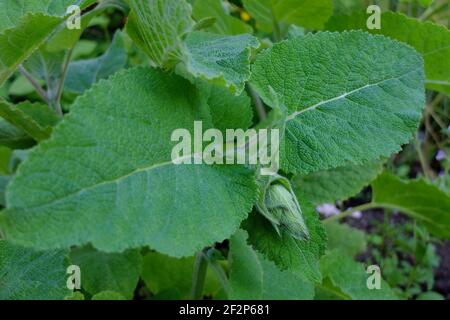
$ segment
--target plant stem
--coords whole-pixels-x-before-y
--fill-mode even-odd
[[[226,295],[229,296],[230,291],[230,287],[227,275],[226,274],[222,267],[217,261],[213,261],[209,260],[210,265],[212,269],[216,274],[221,285]]]
[[[39,96],[48,104],[50,104],[50,102],[47,94],[45,91],[33,77],[21,64],[19,67],[19,70],[24,77],[28,80],[35,89]]]
[[[368,203],[366,204],[360,205],[356,207],[347,210],[336,215],[330,217],[323,220],[323,224],[327,224],[337,220],[339,220],[351,215],[355,212],[358,211],[365,211],[371,209],[380,207],[378,204],[374,203]]]
[[[203,251],[197,253],[195,262],[194,267],[193,276],[193,280],[191,294],[191,299],[195,300],[199,300],[202,298],[203,292],[208,263],[208,261]]]
[[[417,134],[415,139],[416,141],[416,148],[419,158],[420,163],[422,168],[422,170],[426,178],[431,179],[432,175],[431,174],[427,163],[425,157],[423,153],[422,147],[418,137],[417,138]]]
[[[60,116],[63,116],[63,114],[61,106],[61,99],[65,81],[68,69],[69,64],[71,59],[74,47],[72,47],[67,53],[67,54],[63,67],[56,94],[53,103],[55,109]]]

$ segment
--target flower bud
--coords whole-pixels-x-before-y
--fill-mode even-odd
[[[287,180],[282,178],[267,185],[257,206],[258,210],[270,221],[279,235],[281,236],[281,231],[284,231],[294,238],[300,240],[309,240],[310,237],[308,229],[304,221],[302,211],[295,195],[290,187]]]

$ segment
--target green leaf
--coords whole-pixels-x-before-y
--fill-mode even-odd
[[[127,54],[124,44],[122,33],[119,30],[115,35],[111,44],[107,51],[101,56],[93,59],[74,61],[70,63],[67,74],[65,84],[65,91],[80,94],[92,87],[92,85],[102,79],[106,78],[125,67],[128,59]]]
[[[357,229],[353,228],[346,224],[334,223],[325,224],[325,229],[327,234],[328,240],[328,244],[327,246],[329,250],[337,249],[351,257],[363,252],[366,250],[367,246],[366,234],[364,232]]]
[[[39,252],[13,245],[6,241],[0,239],[0,300],[44,300],[63,299],[69,292],[66,286],[66,270],[67,264],[66,251],[53,251]]]
[[[94,295],[92,298],[92,300],[127,300],[122,294],[117,292],[111,291],[105,291]]]
[[[334,250],[323,257],[321,261],[321,271],[326,281],[317,287],[320,294],[326,293],[327,298],[335,297],[339,299],[368,300],[397,300],[396,296],[387,283],[381,278],[381,288],[370,290],[367,285],[367,279],[371,274],[366,273],[363,265],[355,261],[338,250]]]
[[[0,86],[10,76],[22,62],[30,56],[48,37],[53,30],[62,22],[62,18],[40,14],[28,14],[22,18],[16,28],[4,30],[0,35]]]
[[[319,259],[324,254],[326,246],[326,234],[320,221],[318,215],[312,207],[305,203],[301,203],[302,210],[304,219],[309,231],[310,240],[299,240],[289,236],[287,232],[281,230],[281,236],[276,232],[270,222],[260,214],[253,213],[242,225],[248,231],[249,237],[248,243],[257,251],[263,254],[264,257],[274,262],[282,270],[288,270],[309,281],[317,282],[321,282],[321,275],[319,269]]]
[[[330,203],[340,200],[345,200],[355,195],[359,192],[379,175],[383,168],[383,163],[380,161],[373,162],[361,165],[349,165],[333,169],[315,172],[303,176],[298,175],[291,179],[297,195],[300,199],[307,199],[315,204]]]
[[[191,17],[192,9],[190,5],[184,0],[128,0],[132,10],[129,16],[126,28],[127,32],[139,48],[145,52],[156,66],[167,69],[172,68],[181,59],[183,43],[182,39],[194,26],[194,21]]]
[[[278,299],[282,300],[295,299],[312,299],[314,295],[314,287],[311,283],[304,280],[299,276],[291,272],[279,270],[273,262],[267,260],[260,254],[256,252],[246,243],[247,235],[245,231],[240,230],[230,239],[230,284],[231,290],[230,295],[230,299],[242,299],[257,300]]]
[[[347,14],[355,12],[362,12],[366,7],[365,3],[363,1],[359,0],[334,0],[333,3],[333,9],[334,7],[333,13],[334,15],[338,15]]]
[[[239,96],[232,95],[228,89],[220,86],[201,81],[197,81],[197,86],[201,92],[201,95],[207,99],[206,102],[209,108],[209,112],[211,113],[211,120],[214,127],[224,132],[228,129],[247,129],[251,126],[253,117],[253,110],[251,105],[251,101],[246,92],[241,93]]]
[[[305,27],[309,29],[322,29],[325,23],[332,14],[333,0],[243,0],[244,7],[256,21],[257,28],[266,32],[271,32],[274,24],[279,23],[294,24]]]
[[[187,71],[194,76],[228,87],[232,93],[238,95],[243,91],[245,82],[249,80],[250,76],[250,61],[251,48],[255,48],[259,47],[259,43],[257,39],[251,35],[225,36],[202,32],[192,32],[187,37],[185,41],[186,49],[184,60]]]
[[[381,29],[370,30],[370,32],[382,34],[386,36],[408,44],[416,49],[422,56],[424,60],[426,77],[426,87],[430,89],[446,93],[450,95],[450,63],[450,31],[444,26],[407,17],[400,13],[386,12],[381,15]],[[369,15],[361,14],[356,14],[349,16],[336,16],[331,18],[327,25],[327,29],[339,31],[353,29],[359,29],[366,30],[366,21]]]
[[[313,172],[325,170],[351,164],[359,165],[386,157],[401,149],[401,145],[408,142],[418,127],[424,104],[424,92],[423,63],[421,57],[410,47],[382,36],[375,36],[359,31],[340,33],[324,33],[312,34],[286,41],[275,45],[258,56],[252,70],[251,84],[267,104],[274,107],[276,104],[273,93],[288,110],[285,138],[282,142],[280,155],[281,167],[286,171],[304,175]]]
[[[113,291],[119,293],[128,298],[132,298],[141,273],[142,263],[142,258],[139,250],[129,250],[122,253],[105,253],[97,251],[90,247],[78,248],[73,250],[70,255],[72,263],[79,266],[82,274],[82,288],[92,295],[105,291]]]
[[[26,133],[19,129],[2,118],[0,118],[0,145],[5,146],[12,149],[25,149],[30,147],[34,145],[35,141],[29,137]]]
[[[82,2],[77,0],[13,0],[15,1],[7,0],[0,0],[0,32],[12,28],[16,27],[20,24],[20,20],[28,13],[39,14],[49,16],[61,17],[65,16],[67,8],[72,5]]]
[[[42,46],[32,54],[23,64],[25,69],[30,72],[34,79],[42,86],[41,82],[46,85],[48,100],[54,100],[57,95],[63,71],[63,66],[66,56],[66,52],[49,53],[44,47],[46,46]],[[32,93],[36,90],[31,86],[33,88]],[[28,84],[29,87],[32,84]],[[25,81],[29,82],[27,79]]]
[[[430,233],[441,238],[450,239],[450,196],[435,186],[422,179],[410,181],[403,181],[388,173],[384,173],[377,178],[372,184],[374,205],[386,208],[397,210],[410,216],[427,227]]]
[[[9,164],[11,160],[12,156],[12,150],[6,147],[0,147],[0,174],[9,174],[10,172],[9,168]]]
[[[206,31],[226,35],[235,35],[247,33],[253,33],[252,27],[239,19],[230,15],[230,14],[225,11],[221,0],[195,0],[193,8],[193,16],[198,20],[209,17],[214,17],[216,20],[215,24],[208,28]]]
[[[427,292],[425,292],[420,294],[416,299],[417,300],[445,300],[444,296],[443,296],[439,293],[431,291]]]
[[[51,130],[50,125],[53,125],[57,123],[58,119],[57,115],[46,105],[37,103],[33,104],[29,102],[24,102],[16,106],[15,106],[0,98],[0,116],[24,132],[36,141],[41,141],[46,139],[50,136]]]
[[[190,298],[192,283],[192,276],[194,268],[195,259],[194,257],[182,258],[178,259],[174,258],[154,252],[151,252],[144,256],[144,261],[142,273],[142,277],[148,289],[154,294],[158,294],[176,289],[183,299]],[[205,282],[204,295],[212,295],[216,293],[220,290],[220,285],[215,275],[210,268],[208,268]]]
[[[59,29],[58,32],[53,35],[46,44],[46,49],[51,52],[56,52],[72,48],[77,42],[87,27],[91,26],[92,21],[101,14],[105,12],[105,10],[111,8],[115,8],[120,10],[126,12],[125,4],[120,1],[114,0],[102,0],[95,8],[82,14],[80,22],[80,29],[71,29],[64,27]],[[81,7],[82,9],[90,3],[88,2],[94,2],[97,0],[87,0]]]
[[[1,224],[7,237],[19,243],[40,248],[62,248],[91,242],[99,251],[120,252],[128,248],[146,245],[173,256],[188,256],[208,245],[228,238],[246,217],[256,199],[257,188],[253,171],[240,166],[220,165],[174,165],[171,159],[172,148],[179,143],[171,142],[171,135],[175,129],[182,128],[192,131],[194,120],[200,120],[202,105],[198,92],[192,84],[178,76],[149,68],[135,68],[117,74],[106,81],[102,81],[76,100],[71,112],[53,132],[51,139],[45,141],[32,151],[9,186],[7,197],[8,209],[0,215]]]
[[[4,207],[5,205],[6,207],[5,194],[6,188],[11,178],[10,176],[0,175],[0,206]]]

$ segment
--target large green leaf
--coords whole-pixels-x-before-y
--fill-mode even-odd
[[[70,113],[54,131],[50,140],[45,141],[32,151],[9,186],[7,193],[8,209],[0,215],[1,224],[7,237],[19,243],[40,248],[59,248],[91,242],[97,249],[110,252],[146,245],[173,256],[187,256],[212,243],[226,239],[234,232],[250,210],[256,198],[257,189],[253,172],[241,166],[174,165],[171,159],[172,148],[178,143],[170,142],[174,129],[185,128],[192,131],[194,120],[201,117],[202,100],[194,86],[180,77],[149,68],[136,68],[117,74],[106,81],[102,81],[74,103]]]
[[[62,18],[38,13],[34,14],[30,13],[20,19],[20,23],[14,28],[4,30],[0,35],[0,86],[15,71],[17,67],[37,49],[48,37],[53,30],[62,22]]]
[[[62,299],[71,292],[66,287],[67,276],[66,271],[67,264],[66,251],[54,251],[38,252],[33,250],[15,246],[4,240],[0,240],[0,300],[33,300]]]
[[[185,299],[190,297],[192,285],[192,275],[194,271],[195,258],[191,257],[176,259],[155,252],[151,252],[144,256],[144,261],[142,273],[142,277],[148,289],[154,294],[158,294],[166,292],[170,290],[174,290]],[[205,282],[205,286],[203,292],[204,295],[211,295],[217,293],[220,289],[220,285],[215,275],[209,267],[208,267]]]
[[[369,32],[382,34],[389,37],[406,43],[412,46],[422,55],[425,64],[426,78],[426,84],[427,88],[446,93],[450,95],[450,32],[445,26],[421,21],[407,17],[399,13],[386,12],[381,15],[381,29],[374,29]],[[368,16],[364,14],[356,14],[349,16],[336,16],[331,18],[327,25],[327,29],[339,31],[353,29],[358,29],[367,30],[366,21]]]
[[[321,275],[319,269],[319,259],[324,254],[327,240],[325,231],[314,208],[305,202],[301,203],[303,216],[309,232],[310,240],[300,240],[292,237],[285,231],[281,231],[281,236],[276,232],[271,223],[260,214],[254,213],[243,223],[243,227],[249,232],[249,242],[255,250],[263,254],[264,257],[274,262],[282,270],[288,270],[307,280],[317,282],[321,282]]]
[[[232,93],[239,94],[243,91],[245,82],[250,78],[250,67],[249,63],[251,51],[251,48],[257,48],[259,44],[258,40],[254,37],[250,35],[226,36],[203,32],[192,32],[187,37],[185,42],[186,50],[184,60],[187,69],[192,75],[230,88]]]
[[[182,37],[192,30],[195,21],[191,18],[192,8],[185,0],[128,0],[132,10],[128,18],[127,27],[127,32],[137,45],[144,51],[145,51],[155,65],[164,68],[168,69],[174,66],[180,59],[182,54],[183,42]]]
[[[334,250],[323,257],[321,261],[321,271],[325,280],[322,284],[318,286],[318,298],[322,298],[331,299],[331,298],[349,300],[347,299],[362,300],[397,300],[396,296],[387,283],[381,278],[381,289],[369,289],[367,285],[367,279],[371,274],[366,273],[363,265],[355,261],[350,257],[338,250]]]
[[[74,61],[70,63],[67,74],[65,84],[65,90],[69,92],[79,93],[80,94],[92,87],[92,85],[101,79],[106,78],[125,67],[128,59],[121,32],[117,32],[109,48],[102,56],[91,59]]]
[[[282,271],[272,262],[267,260],[260,254],[256,252],[246,243],[247,235],[245,231],[239,230],[230,240],[230,258],[231,263],[230,280],[230,299],[248,299],[252,300],[263,299],[312,299],[314,295],[314,288],[313,284],[304,280],[299,276],[289,271]]]
[[[142,263],[142,258],[139,250],[129,250],[122,253],[105,253],[97,251],[90,247],[73,249],[70,255],[72,263],[80,267],[82,278],[81,284],[84,290],[93,295],[105,291],[112,291],[117,292],[128,298],[132,298],[141,273]]]
[[[269,106],[276,106],[276,99],[285,105],[288,113],[285,138],[281,146],[281,167],[286,171],[302,174],[334,168],[350,164],[360,165],[389,155],[400,150],[402,145],[408,142],[417,128],[424,104],[424,86],[423,63],[420,55],[408,46],[379,35],[375,36],[359,31],[352,31],[341,33],[325,33],[311,34],[280,43],[260,54],[252,68],[253,72],[251,82],[254,88]]]
[[[299,198],[304,198],[316,204],[335,202],[337,200],[345,200],[352,196],[356,195],[360,191],[379,175],[384,167],[381,161],[376,161],[367,164],[359,165],[350,165],[322,171],[315,172],[304,176],[300,175],[296,176],[292,179],[292,183]]]
[[[298,25],[312,29],[322,29],[325,23],[332,14],[333,0],[243,0],[244,7],[256,21],[258,28],[269,33],[272,29],[274,24],[282,22],[285,23]]]
[[[234,35],[253,32],[252,27],[239,19],[232,16],[225,11],[222,4],[222,0],[195,0],[193,8],[193,15],[198,21],[205,18],[212,17],[216,19],[215,23],[211,27],[207,28],[207,31],[220,34],[229,35]]]
[[[426,226],[429,231],[434,235],[441,238],[450,239],[450,196],[435,186],[422,179],[410,181],[403,181],[389,173],[385,173],[380,176],[372,183],[373,195],[373,203],[381,207],[394,209],[402,212],[410,216]]]

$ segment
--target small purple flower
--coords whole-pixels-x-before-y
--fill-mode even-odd
[[[340,211],[335,205],[331,204],[324,204],[317,206],[316,210],[320,213],[324,215],[326,217],[328,217],[339,214],[340,212]]]
[[[362,212],[360,211],[357,211],[353,212],[351,216],[353,217],[351,218],[360,219],[362,218]]]
[[[435,158],[437,161],[441,161],[445,159],[446,158],[446,154],[443,150],[439,150],[436,155]]]

